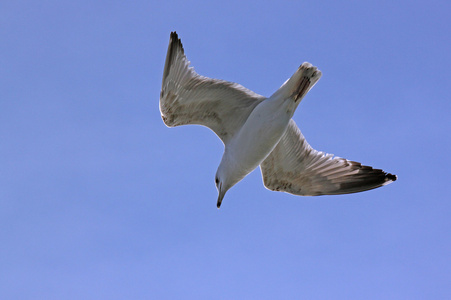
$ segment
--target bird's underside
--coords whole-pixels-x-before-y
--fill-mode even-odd
[[[221,80],[207,78],[196,73],[185,56],[182,44],[176,33],[172,31],[170,39],[163,76],[162,90],[160,96],[160,109],[163,121],[169,127],[192,124],[204,125],[215,132],[225,145],[238,133],[255,107],[267,98],[251,91],[238,84]],[[276,191],[282,191],[297,195],[328,195],[354,193],[372,189],[388,184],[396,180],[397,176],[377,169],[315,150],[309,145],[294,121],[290,120],[287,129],[275,148],[263,161],[260,166],[264,184],[266,188]]]

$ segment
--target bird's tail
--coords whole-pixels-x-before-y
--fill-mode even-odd
[[[321,71],[308,62],[304,62],[297,70],[271,97],[276,96],[278,99],[279,97],[286,98],[292,98],[298,104],[311,88],[315,85],[322,75]]]

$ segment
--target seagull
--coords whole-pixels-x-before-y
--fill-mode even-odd
[[[218,191],[217,208],[219,208],[227,191],[260,165],[264,186],[269,190],[286,192],[294,195],[309,196],[345,194],[360,192],[383,186],[397,180],[397,176],[369,166],[315,150],[308,143],[292,118],[295,111],[302,99],[321,77],[322,73],[308,62],[303,63],[289,79],[269,98],[259,95],[237,83],[205,77],[196,73],[185,55],[181,41],[175,31],[170,33],[170,39],[163,74],[159,105],[164,124],[169,127],[191,124],[203,125],[214,131],[224,144],[225,149],[215,177],[215,183]]]

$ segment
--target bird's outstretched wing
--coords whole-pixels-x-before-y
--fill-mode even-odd
[[[185,56],[183,46],[176,32],[171,32],[170,39],[163,75],[162,89],[160,96],[160,110],[164,123],[169,127],[190,124],[196,124],[206,126],[213,130],[221,138],[225,145],[243,125],[252,111],[265,97],[257,94],[236,83],[204,77],[196,73]]]
[[[396,176],[378,169],[374,169],[368,166],[364,166],[359,163],[336,157],[331,154],[327,154],[314,150],[307,142],[299,129],[293,120],[291,120],[286,131],[278,144],[270,154],[261,164],[261,170],[265,187],[271,190],[278,191],[282,191],[297,195],[313,196],[318,195],[329,195],[353,193],[376,188],[390,183],[396,180]]]

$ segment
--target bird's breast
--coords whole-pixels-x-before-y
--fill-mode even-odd
[[[267,101],[262,101],[254,110],[250,115],[245,123],[236,136],[231,140],[229,145],[226,147],[226,151],[230,157],[230,159],[234,161],[237,168],[241,168],[245,172],[250,172],[256,168],[271,152],[277,144],[287,128],[291,115],[283,105]]]

